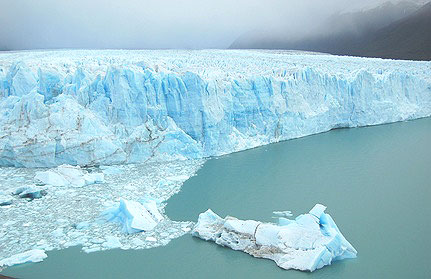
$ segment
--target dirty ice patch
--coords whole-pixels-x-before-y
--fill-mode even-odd
[[[0,194],[2,201],[8,205],[0,206],[0,260],[31,250],[36,249],[47,251],[81,245],[84,252],[91,252],[117,248],[124,249],[145,249],[168,244],[170,240],[186,234],[194,225],[190,222],[178,222],[170,220],[164,213],[165,202],[174,194],[178,192],[185,180],[194,175],[203,164],[205,160],[189,160],[164,163],[151,163],[136,165],[110,166],[110,172],[105,174],[103,183],[90,184],[83,187],[76,187],[71,184],[60,187],[55,187],[34,185],[36,172],[52,171],[47,169],[11,168],[0,168]],[[132,234],[124,233],[118,223],[106,222],[102,223],[98,222],[101,212],[119,205],[121,199],[138,202],[144,204],[151,200],[152,211],[157,210],[161,217],[157,225],[152,230],[139,232]],[[36,199],[21,198],[17,195],[12,194],[17,188],[29,186],[35,187],[48,187],[46,194]],[[102,173],[102,169],[97,167],[85,168],[81,167],[81,171],[88,174],[97,173]]]

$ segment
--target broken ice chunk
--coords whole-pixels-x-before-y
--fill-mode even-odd
[[[10,266],[31,262],[39,262],[46,258],[47,256],[43,250],[37,249],[33,249],[35,250],[30,250],[22,253],[11,256],[11,257],[0,260],[0,267],[5,266]]]
[[[290,211],[273,211],[273,214],[278,217],[289,217],[293,216],[292,212]]]
[[[21,198],[28,198],[32,200],[41,198],[47,194],[47,191],[43,189],[38,189],[34,187],[28,186],[22,186],[24,187],[20,187],[14,190],[13,195],[17,195]]]
[[[86,185],[97,183],[104,183],[104,173],[89,173],[78,166],[62,165],[57,168],[42,172],[37,172],[35,178],[37,182],[54,186],[63,186],[82,187]]]
[[[107,236],[106,238],[106,242],[103,243],[102,246],[109,249],[121,248],[122,246],[122,245],[118,237],[114,236]]]
[[[120,167],[116,166],[100,166],[100,168],[105,175],[115,175],[123,173],[123,171]]]
[[[108,209],[103,212],[101,216],[102,219],[108,221],[113,222],[117,222],[121,224],[123,232],[130,234],[139,232],[144,231],[149,231],[153,230],[160,221],[163,220],[163,216],[159,212],[157,208],[156,202],[152,200],[146,202],[142,204],[135,201],[131,201],[120,199],[119,205]]]
[[[11,205],[12,203],[12,198],[9,196],[4,195],[0,195],[0,206],[4,206]]]
[[[88,229],[91,225],[90,222],[84,221],[83,222],[77,223],[75,226],[76,229],[79,230],[84,230]]]
[[[157,239],[154,237],[148,236],[148,238],[147,236],[145,240],[151,242],[157,242]]]
[[[253,256],[274,260],[278,266],[284,269],[296,269],[306,271],[313,271],[326,265],[330,265],[333,261],[356,257],[357,252],[353,247],[344,237],[329,214],[324,213],[325,206],[318,204],[308,213],[299,216],[294,220],[281,217],[278,224],[256,222],[252,220],[243,221],[229,216],[223,219],[210,210],[200,214],[198,221],[192,231],[192,235],[207,240],[211,240],[220,245],[229,247],[235,250],[241,250]],[[287,216],[287,212],[278,212],[279,216]]]

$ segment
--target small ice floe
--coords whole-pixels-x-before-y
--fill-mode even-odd
[[[293,216],[293,215],[291,211],[273,211],[273,215],[277,217],[274,218],[283,217],[289,217]]]
[[[0,260],[0,267],[10,266],[31,262],[40,262],[44,260],[47,256],[44,250],[36,249],[32,250],[31,250],[11,256],[11,257]]]
[[[54,230],[51,233],[52,236],[58,238],[60,238],[64,236],[64,232],[63,228],[58,228]]]
[[[6,206],[11,205],[13,201],[11,197],[7,195],[1,194],[0,192],[0,206]]]
[[[135,239],[132,239],[131,243],[133,244],[131,245],[137,246],[141,246],[145,244],[145,242],[138,238],[133,238]]]
[[[75,225],[74,227],[78,230],[86,230],[90,228],[91,227],[91,223],[87,221],[82,221],[84,222],[80,222],[76,224]]]
[[[17,195],[21,198],[27,198],[32,200],[41,198],[46,195],[47,195],[47,191],[44,189],[40,189],[33,186],[25,186],[15,189],[12,193],[13,195]]]
[[[120,167],[116,166],[100,166],[100,168],[105,175],[116,175],[120,174],[124,172]]]
[[[120,241],[118,237],[114,236],[108,236],[107,235],[106,240],[102,245],[104,247],[110,249],[120,248],[122,247],[122,243]]]
[[[185,175],[176,175],[172,176],[166,177],[167,180],[176,181],[185,181],[190,178],[189,176]]]
[[[147,236],[145,240],[151,242],[157,242],[157,238],[150,236],[148,236],[148,238]]]
[[[278,266],[284,269],[295,269],[305,271],[313,271],[327,265],[330,265],[333,261],[356,257],[357,251],[344,237],[329,214],[324,213],[325,206],[318,204],[307,214],[302,214],[292,221],[282,216],[279,224],[266,223],[250,220],[243,221],[229,216],[223,219],[209,209],[199,215],[198,222],[192,230],[192,235],[206,240],[210,240],[220,245],[243,251],[255,257],[270,259],[276,262]],[[286,216],[287,211],[277,215]]]
[[[123,232],[130,234],[139,232],[144,231],[150,231],[154,229],[161,220],[163,220],[163,217],[160,213],[154,200],[147,200],[146,202],[142,203],[120,199],[120,203],[117,205],[104,211],[101,215],[101,220],[120,223],[122,227]]]
[[[82,187],[86,185],[97,183],[104,183],[104,173],[90,173],[82,169],[78,166],[62,165],[58,167],[47,171],[37,172],[34,179],[39,183],[46,184],[54,186],[63,186]]]

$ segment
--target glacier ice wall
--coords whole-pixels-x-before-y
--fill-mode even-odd
[[[205,157],[225,154],[266,144],[322,132],[335,128],[371,125],[414,119],[431,115],[431,62],[401,61],[308,54],[283,51],[219,50],[184,51],[173,50],[159,51],[68,51],[0,52],[0,166],[49,167],[63,164],[84,165],[131,163]]]

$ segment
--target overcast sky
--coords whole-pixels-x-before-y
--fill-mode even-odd
[[[322,22],[328,16],[336,12],[374,5],[385,0],[182,0],[169,1],[157,0],[14,0],[0,0],[0,49],[77,48],[226,48],[238,37],[247,32],[267,26],[266,30],[284,30],[293,34],[303,32]]]

